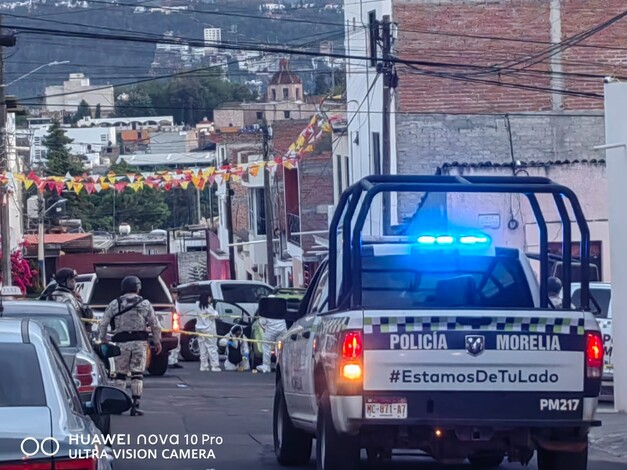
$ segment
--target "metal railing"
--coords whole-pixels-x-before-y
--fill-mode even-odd
[[[297,214],[287,213],[288,237],[288,241],[299,246],[301,245],[301,235],[294,235],[301,231],[300,217]]]

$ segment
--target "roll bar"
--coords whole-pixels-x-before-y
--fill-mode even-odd
[[[581,308],[589,311],[590,232],[578,198],[572,190],[545,177],[490,176],[420,175],[377,175],[363,178],[351,186],[342,194],[331,222],[329,234],[329,309],[346,308],[360,308],[362,299],[361,283],[362,277],[362,231],[376,194],[388,192],[460,193],[505,193],[524,194],[528,199],[539,229],[540,247],[540,307],[545,308],[549,306],[548,289],[549,257],[547,224],[537,199],[536,194],[551,194],[562,223],[563,279],[563,308],[570,308],[571,303],[572,265],[572,230],[570,217],[565,201],[570,203],[581,236],[580,247],[581,273]],[[341,266],[341,279],[338,279],[338,266]],[[340,247],[343,256],[338,259]],[[341,239],[341,247],[337,243]]]

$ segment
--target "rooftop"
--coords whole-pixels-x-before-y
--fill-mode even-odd
[[[281,69],[276,73],[274,75],[270,81],[269,85],[281,85],[302,84],[301,78],[289,70],[289,59],[281,59],[279,67]]]

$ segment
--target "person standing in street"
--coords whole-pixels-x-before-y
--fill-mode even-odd
[[[213,299],[209,293],[202,293],[197,304],[198,314],[195,328],[197,333],[210,336],[198,336],[198,341],[200,353],[200,371],[209,371],[209,361],[212,372],[221,372],[216,335],[217,333],[215,320],[219,316],[213,305]]]
[[[142,298],[139,294],[141,290],[141,280],[135,276],[127,276],[122,281],[121,286],[122,296],[112,301],[108,306],[100,322],[98,330],[98,337],[103,343],[107,343],[107,330],[110,325],[113,335],[112,341],[118,344],[121,350],[121,355],[115,358],[116,376],[116,385],[125,391],[127,375],[131,373],[131,388],[133,403],[131,410],[131,416],[140,416],[144,414],[138,409],[143,390],[143,376],[146,366],[147,352],[149,336],[147,326],[151,331],[157,356],[162,352],[161,339],[161,330],[158,319],[150,302]]]
[[[287,331],[286,320],[272,319],[261,317],[258,319],[263,332],[263,336],[262,338],[264,342],[262,346],[263,354],[263,363],[256,368],[258,372],[265,373],[271,373],[271,355],[273,344],[277,342],[278,338]]]
[[[170,351],[168,359],[168,367],[172,369],[180,369],[184,367],[179,364],[180,342],[180,333],[173,333],[179,340],[176,348]],[[175,310],[178,314],[180,312],[178,300],[178,291],[176,286],[173,282],[170,287],[170,291],[173,299]]]

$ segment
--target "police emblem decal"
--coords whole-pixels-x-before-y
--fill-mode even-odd
[[[465,338],[465,342],[466,350],[469,354],[473,356],[477,356],[485,351],[485,337],[481,335],[467,335]]]

